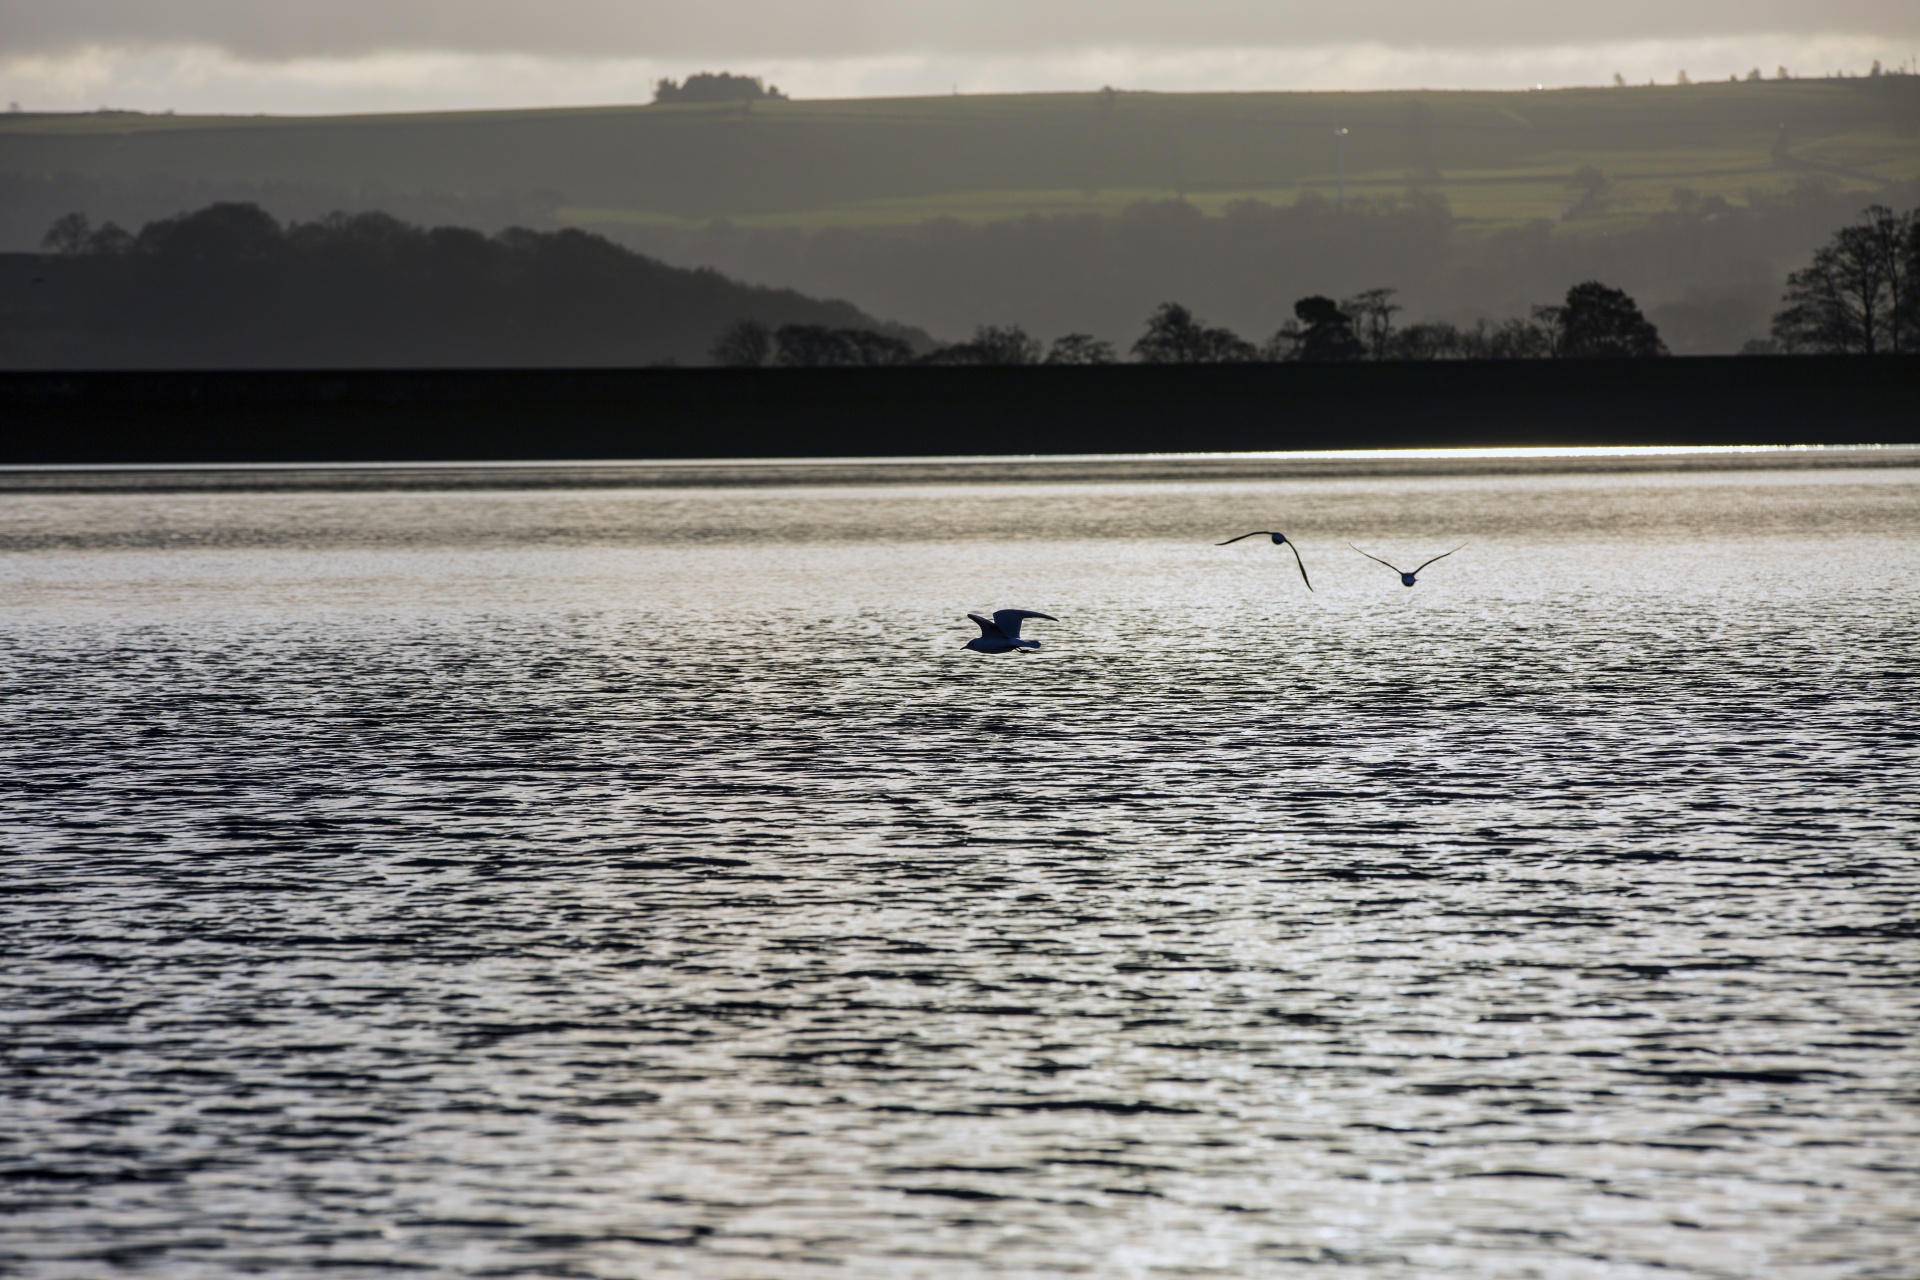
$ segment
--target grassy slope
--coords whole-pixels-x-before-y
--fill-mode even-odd
[[[977,222],[1035,212],[1113,212],[1134,201],[1182,195],[1208,210],[1245,196],[1287,203],[1305,190],[1334,191],[1334,128],[1347,127],[1347,190],[1358,195],[1401,193],[1417,184],[1443,193],[1468,224],[1489,228],[1566,215],[1597,231],[1626,226],[1669,205],[1678,186],[1741,201],[1815,175],[1866,194],[1883,182],[1920,177],[1920,77],[1539,91],[1246,94],[1065,94],[584,109],[356,117],[0,116],[0,172],[295,184],[339,190],[360,207],[377,207],[382,191],[551,191],[566,222],[695,226],[717,218],[761,226],[873,226],[950,216]],[[1606,204],[1576,209],[1569,174],[1591,164],[1614,182]]]

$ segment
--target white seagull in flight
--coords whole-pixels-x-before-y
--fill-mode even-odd
[[[1297,548],[1283,533],[1276,531],[1253,531],[1214,545],[1222,546],[1255,536],[1269,536],[1274,544],[1287,546],[1294,556],[1304,582],[1310,591],[1313,590]]]
[[[1415,585],[1418,574],[1431,564],[1464,548],[1465,544],[1450,551],[1434,557],[1420,565],[1414,571],[1404,571],[1386,561],[1365,552],[1349,542],[1350,547],[1369,559],[1384,565],[1400,575],[1403,585],[1410,588]]]
[[[1058,620],[1042,612],[1019,609],[1002,609],[994,612],[991,618],[972,613],[966,615],[980,627],[981,635],[965,643],[964,648],[983,653],[996,654],[1033,651],[1041,648],[1041,641],[1021,636],[1021,626],[1024,619],[1037,618],[1051,621]]]

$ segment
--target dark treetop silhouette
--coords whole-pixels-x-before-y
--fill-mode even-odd
[[[657,81],[654,88],[654,101],[658,104],[686,104],[732,102],[750,102],[760,100],[784,100],[785,96],[776,86],[765,85],[760,78],[737,75],[726,72],[715,73],[701,72],[690,75],[680,84],[667,77]]]
[[[1773,343],[1788,353],[1877,354],[1920,351],[1920,210],[1899,214],[1878,203],[1863,211],[1861,222],[1842,228],[1816,253],[1810,265],[1789,276],[1784,300],[1788,305],[1772,319]]]

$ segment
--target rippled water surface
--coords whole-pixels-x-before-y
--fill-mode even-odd
[[[1912,1277],[1920,1273],[1920,914],[1920,469],[1911,457],[1826,457],[1798,465],[1647,459],[1584,471],[1561,464],[1178,468],[885,470],[719,476],[467,474],[396,492],[375,477],[28,477],[0,495],[0,835],[0,1272],[8,1275],[708,1277]],[[1045,609],[1040,654],[993,658],[962,651],[968,608]],[[1277,525],[1298,539],[1318,591],[1307,593],[1281,547],[1215,540]],[[1346,542],[1405,564],[1467,542],[1410,591]]]

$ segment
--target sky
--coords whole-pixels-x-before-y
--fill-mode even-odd
[[[1175,90],[1514,88],[1610,83],[1616,72],[1633,82],[1713,79],[1784,66],[1796,76],[1920,64],[1920,5],[1911,0],[1614,0],[1589,5],[1536,0],[1318,0],[681,0],[62,0],[0,0],[0,99],[28,110],[122,109],[295,114],[630,103],[648,101],[655,80],[710,69],[762,76],[796,98],[1116,89]]]

